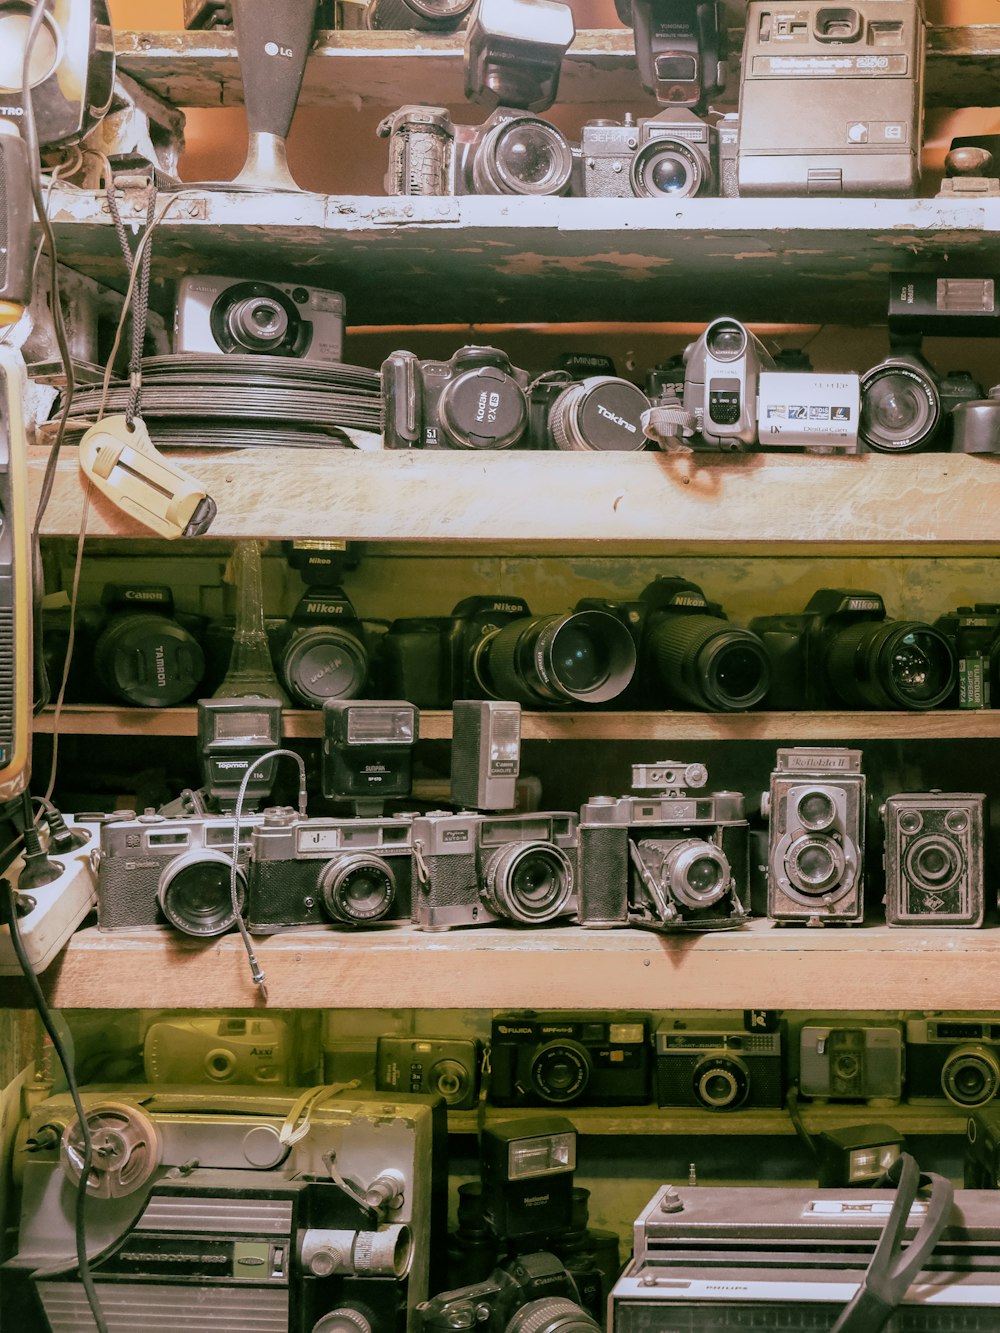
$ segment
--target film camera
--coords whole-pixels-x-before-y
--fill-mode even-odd
[[[392,353],[382,365],[385,448],[432,448],[499,449],[529,445],[528,373],[513,367],[506,354],[496,348],[469,346],[458,349],[449,361],[421,360],[406,350]]]
[[[985,890],[983,865],[985,794],[935,792],[890,795],[880,810],[884,827],[885,912],[888,926],[921,925],[982,926],[985,907]]]
[[[766,1032],[729,1029],[721,1022],[689,1029],[683,1019],[664,1019],[656,1029],[655,1036],[657,1102],[662,1107],[698,1107],[715,1111],[727,1111],[745,1107],[782,1107],[784,1098],[783,1065],[783,1035],[781,1031]]]
[[[810,1022],[801,1027],[799,1045],[799,1092],[806,1097],[834,1100],[898,1101],[902,1093],[904,1058],[901,1024],[826,1025]]]
[[[345,309],[344,297],[338,292],[295,284],[250,281],[205,275],[183,277],[179,284],[175,320],[175,353],[233,353],[285,357],[325,364],[342,362]]]
[[[964,420],[971,405],[983,399],[982,387],[966,372],[952,371],[940,376],[917,349],[897,348],[860,377],[861,413],[859,432],[862,443],[869,451],[891,454],[920,453],[933,447],[947,449],[950,443],[957,445],[957,427],[960,420]],[[970,439],[966,452],[996,452],[992,446],[986,449],[974,447],[975,441]]]
[[[471,1038],[451,1037],[404,1036],[390,1034],[381,1036],[376,1040],[375,1087],[384,1091],[429,1094],[442,1097],[449,1108],[455,1110],[472,1109],[476,1104],[483,1050],[479,1041]]]
[[[580,810],[580,923],[592,926],[637,925],[659,930],[713,930],[737,927],[746,921],[748,886],[748,828],[742,794],[734,792],[698,793],[709,777],[704,765],[665,761],[632,766],[632,788],[648,794],[618,797],[592,797]]]
[[[577,817],[572,813],[558,812],[489,816],[472,812],[434,812],[413,817],[412,840],[415,879],[412,917],[417,926],[429,930],[443,930],[467,925],[514,924],[527,926],[549,924],[575,915],[577,908]]]
[[[529,388],[529,430],[536,448],[555,448],[572,451],[637,451],[646,448],[647,442],[640,418],[650,405],[649,400],[634,384],[611,373],[574,375],[570,369],[557,369],[540,375]]]
[[[605,1106],[646,1104],[650,1096],[650,1040],[648,1016],[636,1013],[540,1013],[528,1011],[497,1014],[492,1018],[489,1099],[496,1106],[588,1105]]]
[[[422,1329],[427,1333],[448,1333],[457,1328],[480,1328],[491,1333],[524,1333],[528,1330],[540,1330],[544,1333],[594,1333],[602,1327],[580,1304],[580,1295],[572,1276],[556,1256],[543,1250],[509,1260],[484,1281],[455,1291],[442,1293],[419,1307]]]
[[[937,619],[934,626],[948,637],[955,651],[958,673],[957,704],[959,708],[975,709],[992,707],[993,681],[1000,682],[1000,603],[976,603],[972,606],[961,606]]]
[[[955,653],[945,634],[923,622],[888,620],[882,596],[873,592],[829,588],[816,591],[802,614],[757,617],[748,626],[763,640],[771,665],[771,683],[767,698],[768,707],[787,710],[834,707],[925,710],[944,704],[956,685]]]
[[[961,1107],[978,1107],[994,1100],[1000,1090],[1000,1021],[969,1015],[943,1014],[932,1017],[914,1018],[906,1021],[907,1090],[909,1101],[940,1101],[942,1097]]]
[[[629,114],[622,122],[598,119],[582,125],[576,193],[599,198],[622,198],[635,197],[674,200],[678,198],[720,194],[719,135],[713,125],[682,106],[669,108],[652,117],[640,117],[636,123]]]
[[[179,1084],[199,1082],[242,1085],[267,1084],[283,1087],[293,1086],[295,1081],[294,1035],[287,1020],[268,1017],[224,1016],[171,1017],[154,1022],[145,1033],[143,1059],[146,1079],[152,1084]]]

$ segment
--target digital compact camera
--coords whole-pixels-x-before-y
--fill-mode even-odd
[[[837,1019],[828,1025],[811,1021],[801,1026],[799,1042],[799,1092],[804,1096],[827,1100],[898,1101],[902,1093],[904,1061],[902,1024],[874,1023],[853,1025]]]
[[[888,926],[921,925],[982,926],[985,908],[984,857],[984,817],[986,798],[982,793],[901,793],[889,796],[881,808],[884,831],[885,911]]]
[[[782,1106],[784,1097],[783,1064],[783,1040],[781,1031],[762,1032],[728,1029],[723,1025],[690,1028],[680,1019],[662,1021],[655,1033],[657,1102],[662,1107],[688,1107],[719,1111],[730,1111],[745,1107],[761,1108]]]
[[[713,124],[679,105],[635,122],[629,114],[622,123],[603,119],[584,123],[581,132],[577,192],[591,198],[654,198],[671,199],[720,194],[719,137]]]
[[[464,1110],[474,1108],[477,1099],[482,1058],[482,1045],[477,1039],[458,1037],[409,1036],[389,1034],[378,1037],[376,1046],[375,1088],[389,1092],[408,1092],[441,1096],[451,1110]]]
[[[649,1016],[636,1013],[588,1012],[584,1014],[528,1011],[497,1014],[493,1016],[490,1054],[489,1100],[496,1106],[590,1105],[595,1106],[637,1105],[649,1102],[651,1053]]]
[[[421,360],[408,351],[395,351],[382,364],[385,448],[450,448],[476,450],[530,447],[527,389],[528,373],[514,367],[505,353],[496,348],[468,345],[457,350],[449,361]]]
[[[206,275],[190,275],[180,279],[175,318],[175,353],[247,354],[286,357],[317,363],[339,363],[343,358],[345,303],[342,293],[296,284],[253,281]]]
[[[931,1017],[913,1018],[906,1021],[907,1090],[909,1101],[939,1101],[943,1098],[961,1107],[979,1107],[993,1101],[1000,1091],[1000,1021],[991,1017],[956,1014],[941,1014]]]

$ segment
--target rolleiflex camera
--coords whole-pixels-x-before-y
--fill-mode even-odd
[[[799,1050],[799,1092],[804,1096],[823,1100],[898,1101],[902,1093],[904,1061],[902,1028],[900,1024],[875,1023],[851,1026],[839,1019],[827,1024],[807,1023],[800,1029]]]
[[[564,1329],[579,1333],[598,1333],[602,1326],[583,1308],[577,1285],[569,1272],[554,1254],[540,1251],[509,1260],[484,1281],[454,1291],[441,1293],[419,1307],[422,1330],[426,1333],[448,1333],[457,1328],[478,1328],[487,1333],[519,1333],[527,1329],[539,1329],[546,1333]]]
[[[322,364],[342,362],[345,303],[342,293],[296,284],[251,281],[206,275],[184,276],[179,282],[175,320],[175,353],[232,353],[285,357]]]
[[[633,384],[612,374],[575,374],[567,369],[549,371],[538,377],[529,388],[529,432],[536,448],[575,451],[637,451],[648,447],[640,418],[650,405],[649,399]]]
[[[771,665],[771,683],[766,700],[769,708],[788,710],[837,707],[926,710],[945,703],[956,683],[955,653],[946,635],[923,622],[887,619],[883,598],[876,592],[829,588],[817,590],[801,614],[757,617],[748,626],[763,640]]]
[[[884,827],[885,914],[888,926],[922,925],[982,926],[985,908],[984,855],[984,817],[986,798],[982,793],[902,793],[889,796],[880,810]]]
[[[864,913],[863,891],[866,779],[861,770],[861,751],[835,747],[796,747],[779,750],[768,793],[762,794],[761,815],[768,819],[767,888],[768,916],[775,921],[819,925],[829,923],[860,924]]]
[[[647,198],[671,200],[722,193],[723,166],[720,162],[720,136],[715,126],[682,106],[672,106],[653,117],[640,117],[636,123],[629,113],[622,122],[592,120],[582,126],[575,193],[598,198]],[[722,143],[731,144],[728,135]]]
[[[393,352],[382,365],[385,448],[419,448],[499,449],[530,446],[526,371],[514,368],[505,353],[495,348],[469,346],[458,349],[449,361],[423,360],[406,351]]]
[[[722,1021],[689,1028],[685,1019],[664,1019],[657,1028],[654,1037],[656,1057],[655,1074],[657,1102],[660,1107],[687,1107],[729,1112],[743,1107],[774,1108],[783,1106],[783,1032],[753,1032],[726,1027]]]
[[[994,1100],[1000,1092],[1000,1020],[972,1015],[941,1014],[933,1017],[915,1018],[906,1021],[907,1092],[910,1102],[939,1101],[943,1098],[961,1107],[980,1107]]]
[[[294,1035],[287,1020],[261,1016],[227,1016],[172,1017],[154,1022],[145,1033],[143,1052],[144,1075],[151,1084],[178,1084],[204,1082],[216,1084],[294,1086],[295,1080]]]
[[[709,777],[704,765],[665,761],[632,766],[632,788],[648,794],[618,797],[592,797],[580,810],[580,923],[591,926],[637,925],[659,930],[715,930],[741,926],[747,918],[749,886],[748,831],[743,795],[735,792],[698,793]]]
[[[976,602],[973,606],[961,606],[937,619],[934,626],[948,637],[955,651],[958,675],[956,704],[961,709],[980,709],[992,707],[995,681],[1000,688],[1000,604]]]
[[[482,1058],[482,1045],[473,1038],[412,1036],[390,1034],[378,1037],[376,1050],[375,1087],[382,1091],[427,1094],[441,1097],[451,1110],[465,1110],[474,1108],[477,1099]]]
[[[583,1014],[529,1011],[494,1014],[491,1033],[489,1099],[496,1106],[590,1105],[595,1106],[637,1105],[648,1103],[650,1095],[650,1025],[648,1016],[637,1013],[588,1012]]]

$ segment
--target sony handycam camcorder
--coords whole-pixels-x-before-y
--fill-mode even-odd
[[[494,1014],[491,1034],[489,1100],[496,1106],[590,1105],[594,1106],[639,1105],[649,1101],[651,1052],[648,1015],[633,1013],[586,1012],[582,1014],[527,1011]]]
[[[292,358],[317,363],[342,362],[345,306],[342,293],[296,284],[250,281],[207,275],[185,276],[180,280],[175,318],[175,352],[247,354]]]
[[[799,1093],[808,1097],[827,1100],[898,1101],[902,1093],[904,1060],[901,1024],[897,1023],[871,1023],[852,1025],[838,1019],[826,1024],[811,1020],[801,1028],[799,1047]]]
[[[986,800],[984,793],[900,793],[889,796],[881,808],[884,832],[885,912],[888,926],[923,925],[982,926],[985,909],[984,856],[984,815]]]
[[[726,1112],[744,1107],[782,1107],[784,1096],[783,1067],[783,1035],[781,1031],[767,1032],[739,1030],[725,1026],[724,1020],[689,1028],[685,1019],[662,1020],[655,1033],[657,1103],[662,1107],[687,1107]]]
[[[939,1101],[943,1098],[961,1107],[978,1107],[994,1100],[1000,1092],[1000,1022],[977,1015],[939,1014],[932,1017],[914,1018],[906,1021],[907,1094],[910,1101]]]

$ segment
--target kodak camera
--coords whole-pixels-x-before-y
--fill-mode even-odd
[[[434,812],[412,818],[414,876],[412,918],[424,930],[441,930],[470,925],[511,924],[527,926],[551,924],[574,916],[577,908],[577,816],[562,812],[539,812],[528,815],[485,815],[472,812]]]
[[[909,1101],[939,1101],[943,1098],[961,1107],[979,1107],[993,1101],[1000,1090],[1000,1020],[957,1014],[944,1014],[931,1017],[909,1019],[906,1023],[907,1086]]]
[[[904,1060],[902,1028],[900,1024],[830,1025],[807,1023],[800,1031],[799,1093],[807,1097],[829,1100],[898,1101],[902,1093]]]
[[[143,1051],[145,1077],[152,1084],[216,1083],[245,1085],[268,1084],[280,1087],[294,1086],[295,1066],[292,1031],[287,1020],[267,1017],[205,1016],[162,1019],[153,1023],[146,1032]]]
[[[637,925],[663,931],[727,929],[743,925],[749,912],[748,827],[742,793],[732,792],[699,793],[709,777],[704,765],[665,761],[632,766],[632,787],[642,795],[591,798],[580,810],[580,923],[591,926]]]
[[[581,1104],[595,1106],[640,1105],[650,1099],[650,1027],[648,1015],[636,1013],[588,1012],[583,1014],[529,1011],[495,1014],[492,1022],[489,1099],[494,1105],[507,1107]]]
[[[985,905],[984,868],[983,864],[985,795],[980,793],[904,793],[889,796],[880,811],[884,827],[885,912],[888,926],[929,925],[977,927],[983,924]]]
[[[826,923],[859,924],[864,917],[863,887],[866,780],[861,770],[861,751],[835,747],[796,747],[779,750],[768,793],[762,795],[761,814],[769,820],[767,879],[769,917],[774,921],[820,925]]]
[[[681,1020],[663,1020],[655,1032],[657,1103],[662,1107],[687,1107],[729,1112],[743,1107],[764,1108],[782,1107],[784,1098],[783,1067],[783,1039],[781,1031],[752,1032],[727,1029],[723,1026],[688,1029]]]
[[[636,123],[629,114],[622,123],[604,120],[586,122],[581,131],[578,193],[597,198],[656,198],[669,200],[719,194],[718,134],[712,125],[686,108],[673,106],[651,117],[640,117]]]
[[[919,0],[883,0],[841,7],[828,6],[823,0],[803,0],[777,7],[765,0],[749,0],[741,67],[738,183],[740,195],[837,196],[902,196],[914,194],[920,177],[924,22]]]
[[[175,353],[231,353],[293,358],[316,363],[342,362],[345,309],[344,297],[338,292],[295,284],[243,280],[197,274],[180,279],[175,319]]]
[[[383,921],[407,919],[410,914],[410,816],[363,818],[310,818],[298,815],[290,806],[265,809],[251,837],[246,916],[250,932],[269,935],[289,926],[318,925],[365,927]]]
[[[472,346],[460,347],[449,361],[421,360],[406,350],[392,353],[382,365],[385,448],[422,448],[499,449],[530,446],[528,431],[527,373],[514,367],[504,353],[495,348]]]
[[[564,1325],[582,1333],[598,1333],[602,1326],[582,1307],[579,1290],[570,1272],[553,1253],[538,1251],[508,1260],[483,1281],[453,1291],[441,1293],[419,1307],[423,1333],[443,1333],[457,1327],[465,1327],[472,1321],[486,1333],[513,1333],[522,1327],[533,1328],[538,1320],[544,1329]]]
[[[451,1110],[467,1110],[476,1106],[483,1049],[478,1041],[470,1038],[421,1036],[413,1037],[391,1034],[378,1037],[376,1051],[375,1088],[382,1091],[427,1094],[441,1097]]]

